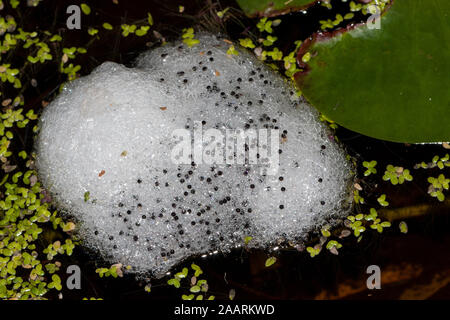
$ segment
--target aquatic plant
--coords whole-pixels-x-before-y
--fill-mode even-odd
[[[323,33],[318,32],[301,46],[298,57],[303,71],[297,75],[297,81],[306,98],[325,115],[339,124],[354,131],[380,139],[398,142],[440,142],[450,140],[449,132],[447,124],[450,120],[447,106],[450,99],[449,90],[443,90],[448,84],[449,65],[443,61],[449,61],[449,51],[446,46],[449,41],[448,24],[439,18],[450,13],[450,3],[445,0],[428,1],[424,0],[416,0],[413,7],[408,1],[380,0],[359,4],[353,1],[349,3],[351,11],[365,10],[368,17],[365,21],[350,27]],[[343,18],[336,21],[324,21],[324,29],[331,28]],[[307,53],[311,53],[311,59],[306,62],[302,58]],[[411,23],[418,32],[411,32]],[[351,76],[357,74],[358,78]]]

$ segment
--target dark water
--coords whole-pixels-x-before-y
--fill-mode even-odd
[[[325,251],[312,260],[307,253],[300,253],[295,250],[280,250],[277,264],[270,268],[265,268],[264,263],[268,256],[266,252],[238,250],[227,256],[218,255],[205,259],[200,258],[187,261],[182,266],[195,262],[202,267],[209,283],[210,293],[219,298],[226,298],[230,289],[236,289],[236,299],[310,299],[320,297],[371,298],[389,298],[396,299],[416,283],[430,284],[437,275],[444,274],[450,270],[449,246],[450,242],[450,209],[448,205],[437,205],[437,201],[428,195],[426,177],[437,176],[437,171],[411,170],[415,180],[401,187],[394,187],[380,180],[380,173],[388,163],[411,169],[417,163],[430,161],[435,154],[444,155],[446,151],[439,145],[407,145],[376,140],[341,128],[335,133],[349,153],[360,161],[377,159],[379,175],[361,180],[367,199],[372,194],[388,194],[392,209],[424,204],[428,205],[427,214],[407,220],[410,232],[406,235],[400,234],[396,224],[381,235],[375,232],[366,232],[362,241],[358,244],[353,236],[341,241],[344,246],[337,257]],[[239,39],[258,21],[247,18],[232,10],[234,17],[223,23],[213,14],[213,9],[222,10],[229,6],[238,8],[234,1],[143,1],[119,1],[118,6],[110,0],[96,1],[90,4],[93,11],[90,16],[82,16],[82,30],[66,31],[66,9],[73,1],[59,1],[45,0],[36,8],[26,10],[21,12],[22,25],[25,30],[39,29],[62,33],[65,47],[86,46],[92,37],[87,34],[87,26],[94,26],[101,30],[101,24],[106,21],[116,26],[122,23],[133,23],[146,18],[146,13],[151,12],[155,21],[154,28],[169,41],[178,37],[183,28],[197,25],[209,31],[227,33],[230,39]],[[77,264],[81,266],[83,278],[81,291],[62,290],[65,298],[96,297],[122,299],[157,299],[178,298],[182,292],[166,285],[166,279],[152,281],[152,293],[145,293],[141,282],[128,275],[121,279],[99,279],[95,271],[98,261],[78,247],[72,257],[63,259],[63,264]],[[109,60],[131,66],[139,53],[160,43],[154,38],[122,37],[119,32],[108,32],[90,46],[87,54],[78,56],[77,63],[83,66],[81,74],[86,74],[103,62]],[[295,13],[283,17],[281,25],[274,29],[274,34],[278,36],[277,47],[285,52],[291,51],[293,41],[306,38],[321,27],[317,20],[332,18],[345,6],[339,1],[332,1],[337,6],[331,11],[318,5],[309,9],[307,14]],[[38,81],[38,87],[26,86],[23,93],[28,106],[39,110],[42,100],[50,101],[57,93],[59,85],[63,80],[55,63],[42,68],[36,66],[30,76]],[[376,264],[391,274],[387,285],[381,290],[370,292],[365,288],[366,266]],[[428,298],[450,298],[450,287],[448,284],[429,293]],[[19,132],[27,150],[31,150],[33,141],[31,131]],[[347,284],[354,289],[342,294],[342,284]],[[178,13],[178,5],[184,5],[186,11],[182,14]],[[51,239],[55,235],[47,230],[47,238]],[[19,53],[14,59],[27,59]],[[358,176],[362,177],[363,170],[359,168]],[[355,22],[362,17],[356,15]]]

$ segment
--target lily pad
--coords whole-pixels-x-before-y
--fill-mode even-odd
[[[297,59],[304,68],[304,72],[296,74],[296,79],[306,98],[327,117],[349,129],[375,138],[392,141],[412,143],[450,141],[450,46],[450,0],[418,0],[412,1],[396,0],[382,17],[379,29],[362,24],[346,30],[332,33],[316,34],[302,45]],[[301,60],[303,55],[309,52],[311,57],[307,64]]]
[[[237,0],[238,4],[241,8],[247,15],[252,17],[255,16],[274,16],[287,13],[291,11],[300,10],[309,7],[317,1],[311,0],[291,0],[293,1],[285,0]]]

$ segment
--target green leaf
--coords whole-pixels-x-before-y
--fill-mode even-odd
[[[82,10],[84,14],[89,15],[91,13],[91,9],[90,8],[87,4],[83,3],[81,5],[81,10]]]
[[[327,244],[326,247],[329,251],[330,250],[333,248],[339,249],[343,246],[340,243],[334,240],[330,240]]]
[[[306,249],[308,253],[309,253],[312,258],[319,254],[321,250],[321,247],[319,246],[315,246],[317,247],[307,247]]]
[[[273,265],[277,261],[276,257],[269,257],[265,262],[265,267],[269,267]]]
[[[322,228],[324,229],[321,229],[321,232],[323,236],[327,238],[331,236],[331,235],[330,231],[326,228]]]
[[[112,30],[113,28],[113,27],[110,23],[104,22],[106,23],[102,23],[104,24],[102,25],[104,29],[108,30]]]
[[[252,49],[256,47],[255,46],[253,42],[250,38],[246,38],[244,39],[239,39],[239,42],[241,46]]]
[[[61,41],[62,39],[62,37],[58,35],[54,35],[50,40],[52,42],[57,41]]]
[[[197,293],[201,291],[201,290],[200,286],[196,285],[194,287],[193,285],[190,289],[190,292],[195,293]]]
[[[387,195],[383,194],[378,198],[377,199],[377,200],[381,206],[388,206],[389,204],[386,200],[386,196]]]
[[[227,54],[230,55],[238,55],[239,53],[235,48],[233,44],[232,47],[231,45],[227,51]]]
[[[177,278],[174,278],[170,279],[166,282],[170,285],[172,285],[176,288],[179,288],[180,286],[180,282]]]
[[[406,223],[407,222],[401,221],[399,224],[399,226],[400,232],[406,234],[408,231],[408,227]]]
[[[153,19],[152,15],[150,14],[152,13],[148,13],[148,17],[147,20],[149,25],[152,26],[154,22]]]
[[[188,270],[187,268],[183,268],[183,270],[182,271],[175,274],[175,277],[180,279],[185,278],[186,278],[186,277],[188,274]]]
[[[20,4],[20,1],[18,0],[10,0],[11,7],[14,9]]]
[[[219,11],[217,12],[217,16],[222,19],[225,15],[226,13],[230,8],[228,6],[227,8],[221,11]]]
[[[27,59],[28,61],[34,64],[35,63],[39,61],[39,58],[37,57],[28,56]]]
[[[191,47],[199,43],[200,41],[197,39],[187,38],[183,40],[184,43],[188,45],[188,47]]]
[[[148,31],[150,28],[150,26],[142,26],[140,29],[136,30],[135,34],[138,36],[142,36],[146,35]]]
[[[96,35],[98,33],[98,29],[93,28],[89,28],[88,30],[88,34],[92,36]]]
[[[339,33],[332,37],[314,37],[309,47],[304,44],[299,53],[311,52],[312,56],[307,65],[307,71],[297,75],[297,81],[306,98],[326,116],[341,125],[356,132],[380,139],[398,142],[433,142],[450,140],[450,131],[448,127],[450,116],[448,109],[450,102],[450,62],[450,19],[442,18],[450,16],[450,0],[415,0],[414,3],[403,1],[394,1],[390,9],[381,17],[381,29],[370,28],[365,24],[348,31]],[[399,182],[394,179],[393,184]]]
[[[191,265],[192,270],[194,270],[195,271],[194,276],[197,277],[203,273],[203,272],[199,266],[193,263]]]

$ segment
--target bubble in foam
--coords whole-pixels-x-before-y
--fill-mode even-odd
[[[90,75],[74,81],[44,110],[36,143],[37,165],[44,186],[52,193],[57,206],[78,220],[78,231],[86,246],[96,250],[108,261],[132,266],[134,272],[148,272],[160,277],[177,263],[191,256],[217,251],[224,252],[243,244],[245,237],[251,236],[250,247],[264,248],[282,241],[295,242],[329,219],[346,215],[350,204],[348,187],[351,182],[351,168],[342,149],[331,138],[326,126],[319,121],[317,113],[304,101],[298,98],[290,84],[243,49],[238,56],[226,55],[229,44],[211,35],[203,35],[199,45],[188,49],[181,41],[142,54],[135,69],[108,62],[101,65]],[[190,157],[173,152],[182,145],[192,147]],[[241,140],[245,153],[239,153],[237,140],[241,133],[250,138]],[[239,163],[239,154],[247,157],[247,162]],[[252,151],[257,160],[249,163]],[[89,199],[85,199],[85,192],[89,192]]]

